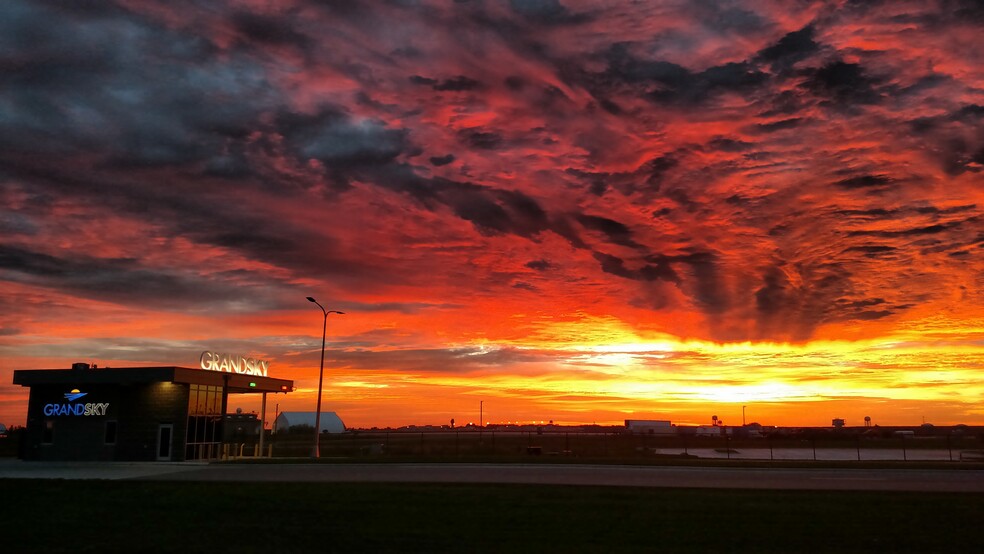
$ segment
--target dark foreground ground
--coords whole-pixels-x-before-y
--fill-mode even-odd
[[[0,479],[2,552],[621,552],[984,552],[984,495],[977,493],[733,490],[508,484],[345,483],[59,480]]]

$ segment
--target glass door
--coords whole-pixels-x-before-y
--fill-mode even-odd
[[[171,449],[173,424],[160,424],[158,430],[158,438],[157,461],[171,461]]]

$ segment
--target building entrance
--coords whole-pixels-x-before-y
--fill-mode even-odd
[[[171,449],[173,429],[173,424],[160,424],[158,428],[158,442],[157,461],[171,461],[172,458]]]

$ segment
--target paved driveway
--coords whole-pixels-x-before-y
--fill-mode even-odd
[[[16,460],[0,460],[0,478],[123,479],[191,481],[282,482],[388,482],[495,483],[661,487],[824,490],[869,490],[967,492],[984,492],[984,470],[769,468],[715,468],[651,466],[480,464],[245,464],[78,462],[24,462]]]

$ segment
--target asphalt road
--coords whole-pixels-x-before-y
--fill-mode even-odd
[[[761,489],[786,490],[855,490],[949,492],[984,492],[984,470],[781,468],[744,468],[583,465],[464,464],[250,464],[58,462],[52,463],[3,460],[0,464],[0,478],[125,479],[183,481],[268,482],[328,482],[489,483],[658,487]]]

